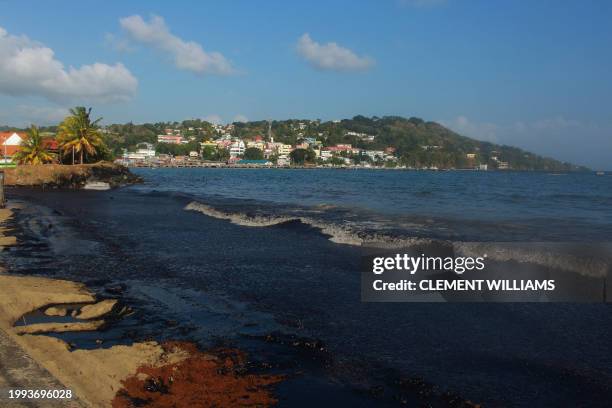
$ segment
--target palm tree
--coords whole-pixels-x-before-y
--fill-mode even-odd
[[[22,142],[19,149],[15,154],[13,158],[19,164],[30,164],[37,165],[52,162],[55,158],[54,154],[50,153],[44,146],[43,139],[37,127],[32,125],[26,138]]]
[[[75,153],[79,153],[80,157],[80,164],[84,163],[85,154],[93,156],[105,148],[105,146],[99,131],[99,123],[102,118],[91,121],[91,108],[77,107],[70,110],[70,116],[66,117],[59,127],[58,136],[58,141],[63,153],[72,150],[72,164],[75,164]]]

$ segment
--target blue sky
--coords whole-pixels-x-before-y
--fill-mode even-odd
[[[67,107],[86,103],[108,122],[179,120],[196,117],[222,121],[297,118],[340,119],[358,114],[417,116],[442,123],[467,136],[527,148],[535,152],[598,168],[612,169],[612,1],[513,1],[419,0],[296,2],[277,1],[255,2],[78,1],[46,2],[0,0],[0,124],[52,123],[61,118]]]

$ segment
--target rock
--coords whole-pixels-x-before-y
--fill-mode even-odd
[[[58,316],[63,317],[67,315],[67,309],[63,307],[59,306],[51,306],[44,311],[45,316]]]
[[[108,190],[111,188],[110,184],[106,182],[96,181],[87,181],[83,187],[83,189],[88,190],[99,190],[101,191]]]
[[[79,314],[75,317],[85,320],[98,318],[107,314],[112,311],[118,302],[116,299],[108,299],[94,304],[88,305],[82,307]]]

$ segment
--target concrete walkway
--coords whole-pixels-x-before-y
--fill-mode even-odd
[[[5,408],[15,408],[19,407],[36,408],[82,408],[83,406],[77,399],[67,400],[10,400],[8,391],[11,389],[28,390],[62,390],[67,389],[47,371],[41,367],[33,360],[16,344],[12,341],[2,329],[0,329],[0,407]]]

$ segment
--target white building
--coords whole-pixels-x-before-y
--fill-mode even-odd
[[[134,152],[128,152],[124,153],[124,159],[143,161],[141,160],[146,160],[149,158],[155,157],[156,153],[153,145],[149,143],[141,143],[137,145],[137,150]]]
[[[241,140],[236,140],[229,146],[230,157],[236,157],[241,156],[244,154],[245,150],[245,145],[243,141]]]
[[[26,134],[22,132],[0,132],[0,156],[2,157],[0,161],[2,163],[12,163],[12,157],[19,149],[19,147],[24,139],[26,138]]]
[[[365,155],[367,155],[372,161],[376,161],[380,159],[384,159],[385,158],[385,154],[384,151],[380,151],[368,150],[370,151],[365,151]]]
[[[293,147],[291,145],[285,144],[279,144],[277,148],[277,153],[280,155],[288,155],[293,151]]]
[[[322,149],[320,152],[320,158],[324,161],[331,159],[332,155],[333,155],[331,150],[326,149]]]
[[[280,166],[286,166],[290,165],[290,160],[288,156],[286,155],[282,155],[278,157],[277,161],[277,165]]]
[[[179,144],[183,143],[182,142],[182,137],[179,135],[158,135],[157,138],[158,143]]]
[[[265,143],[262,141],[250,141],[248,142],[247,143],[247,147],[250,148],[256,148],[263,151],[265,148]]]

